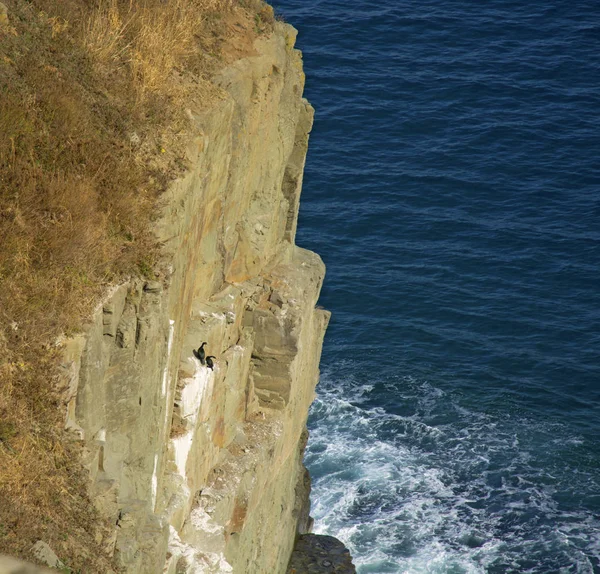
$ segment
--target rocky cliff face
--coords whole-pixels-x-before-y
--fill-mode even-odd
[[[65,342],[65,373],[69,381],[67,425],[83,440],[93,501],[101,515],[115,526],[102,543],[125,573],[235,572],[272,574],[285,571],[297,531],[305,531],[308,521],[308,477],[302,463],[308,409],[317,383],[321,344],[330,314],[315,307],[324,275],[324,265],[318,255],[294,246],[300,187],[313,111],[302,95],[304,79],[300,53],[294,49],[295,29],[277,22],[273,36],[256,42],[256,55],[241,60],[222,72],[217,80],[227,96],[207,112],[186,111],[194,134],[188,148],[190,171],[167,191],[156,233],[164,245],[165,257],[156,281],[136,279],[115,287],[98,309],[85,333]],[[206,340],[207,354],[216,356],[213,370],[201,364],[192,351]]]

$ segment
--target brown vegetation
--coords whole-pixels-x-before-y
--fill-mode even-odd
[[[29,547],[42,538],[73,568],[88,572],[107,572],[110,562],[99,551],[104,528],[95,522],[85,491],[86,478],[79,464],[79,443],[63,432],[64,406],[57,388],[59,351],[54,343],[59,334],[78,331],[105,286],[131,274],[151,274],[160,252],[149,229],[159,195],[170,180],[186,166],[182,151],[186,136],[182,102],[206,107],[220,92],[209,82],[211,74],[226,61],[240,55],[239,45],[251,46],[253,36],[269,30],[273,12],[257,0],[2,0],[8,9],[8,23],[0,23],[0,552],[30,558]]]

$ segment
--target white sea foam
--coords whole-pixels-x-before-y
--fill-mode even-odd
[[[342,397],[339,385],[324,372],[320,394],[311,411],[311,433],[306,459],[313,478],[312,507],[316,532],[336,535],[348,545],[360,573],[485,573],[489,568],[505,572],[547,572],[538,562],[552,552],[552,561],[566,565],[564,572],[594,573],[590,557],[598,556],[600,520],[585,511],[566,512],[557,499],[574,477],[539,469],[537,444],[551,444],[558,431],[515,417],[508,422],[469,408],[457,409],[454,398],[430,385],[407,380],[404,399],[415,413],[405,417],[368,404],[374,384],[362,385],[350,376]],[[565,449],[578,446],[575,440],[560,441]],[[593,488],[584,481],[580,483],[592,493]],[[444,422],[457,411],[450,424]]]

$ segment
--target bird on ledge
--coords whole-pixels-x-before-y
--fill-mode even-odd
[[[217,357],[213,356],[209,356],[207,357],[206,358],[206,363],[207,367],[213,370],[214,364],[213,359]]]
[[[208,343],[204,342],[200,346],[197,350],[193,350],[194,356],[199,360],[202,365],[206,365],[206,355],[205,351],[203,347]]]

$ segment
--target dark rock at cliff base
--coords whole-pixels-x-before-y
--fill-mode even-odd
[[[298,537],[287,570],[287,574],[355,574],[356,570],[349,552],[342,542],[331,536],[311,534],[306,534]]]

